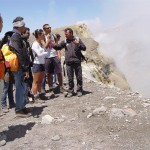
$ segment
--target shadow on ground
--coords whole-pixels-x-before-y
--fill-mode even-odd
[[[83,93],[83,95],[91,94],[93,92],[87,91],[84,90]]]
[[[27,131],[32,129],[32,127],[36,124],[33,122],[31,122],[25,125],[22,125],[10,126],[9,125],[8,130],[6,130],[0,133],[0,138],[4,139],[5,140],[7,141],[5,142],[10,142],[15,140],[15,139],[24,137]]]
[[[42,106],[40,107],[33,107],[31,112],[33,117],[36,117],[37,118],[41,115],[44,108],[48,106]]]

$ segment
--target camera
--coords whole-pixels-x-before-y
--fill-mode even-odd
[[[71,43],[71,42],[75,41],[75,38],[71,39],[66,39],[67,43]]]

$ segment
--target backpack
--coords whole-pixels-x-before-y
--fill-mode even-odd
[[[4,75],[8,67],[9,69],[10,66],[9,65],[5,60],[5,59],[1,50],[2,46],[2,41],[0,41],[0,80],[3,79],[4,79]]]
[[[15,33],[11,31],[7,32],[6,31],[5,35],[2,40],[2,46],[1,51],[3,56],[6,63],[5,62],[5,69],[6,68],[10,67],[10,70],[13,71],[18,71],[19,66],[19,62],[18,59],[17,54],[14,49],[14,48],[10,46],[10,37]],[[6,64],[10,64],[8,65],[6,65]]]

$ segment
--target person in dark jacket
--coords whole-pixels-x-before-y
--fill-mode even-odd
[[[15,95],[16,105],[15,111],[17,116],[22,117],[26,117],[28,116],[28,112],[25,106],[26,106],[26,83],[24,81],[27,77],[28,79],[28,64],[29,66],[27,59],[28,61],[27,49],[26,51],[22,40],[21,34],[25,32],[25,23],[22,17],[16,17],[13,21],[13,30],[14,34],[11,36],[10,41],[10,45],[16,52],[18,57],[19,63],[19,67],[18,71],[14,72],[13,73],[15,81],[16,91]]]
[[[72,97],[74,93],[74,71],[76,76],[77,82],[77,95],[78,97],[82,96],[83,92],[82,74],[81,59],[82,59],[81,50],[86,50],[86,47],[82,41],[79,37],[75,37],[73,34],[73,30],[70,28],[66,28],[64,31],[66,39],[62,41],[57,45],[54,48],[58,50],[62,50],[60,49],[65,48],[65,60],[67,73],[69,86],[67,97]]]
[[[33,102],[34,101],[33,99],[33,95],[31,91],[33,81],[33,77],[32,73],[31,68],[33,65],[34,58],[31,47],[29,41],[30,34],[30,30],[27,26],[25,29],[25,31],[22,35],[22,36],[24,47],[26,47],[27,52],[29,59],[29,64],[30,64],[28,68],[29,77],[26,81],[27,85],[27,97],[29,97],[29,102]],[[27,101],[28,103],[28,98]]]

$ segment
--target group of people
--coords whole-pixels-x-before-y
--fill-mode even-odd
[[[61,50],[65,48],[65,59],[68,81],[68,88],[67,92],[66,97],[71,97],[75,94],[74,83],[74,72],[77,80],[77,88],[76,92],[78,97],[82,96],[83,92],[82,73],[81,60],[82,55],[81,50],[86,50],[86,47],[82,41],[79,37],[75,37],[71,28],[64,29],[65,39],[59,42],[60,36],[57,34],[51,34],[51,28],[49,24],[44,24],[42,29],[36,29],[33,33],[35,40],[31,45],[28,40],[30,35],[30,29],[25,26],[24,18],[20,17],[16,17],[13,21],[13,33],[9,40],[10,46],[15,49],[18,59],[19,63],[19,67],[17,71],[11,71],[7,68],[5,68],[5,72],[0,71],[0,88],[1,110],[7,110],[6,97],[8,93],[9,104],[9,108],[15,107],[15,112],[17,116],[24,117],[28,116],[29,113],[26,107],[27,99],[28,97],[32,97],[34,102],[40,100],[47,100],[51,98],[45,95],[45,87],[46,81],[49,87],[49,91],[54,97],[52,77],[57,78],[60,89],[60,93],[64,93],[63,82],[62,70],[61,63]],[[4,58],[2,53],[0,50],[0,67],[5,67]],[[0,32],[3,26],[3,20],[1,15],[0,17]],[[13,94],[13,78],[15,85],[15,99],[14,101]],[[11,78],[8,83],[7,79],[6,81],[8,72],[9,72],[9,78]],[[1,49],[3,45],[1,43],[0,47]]]

